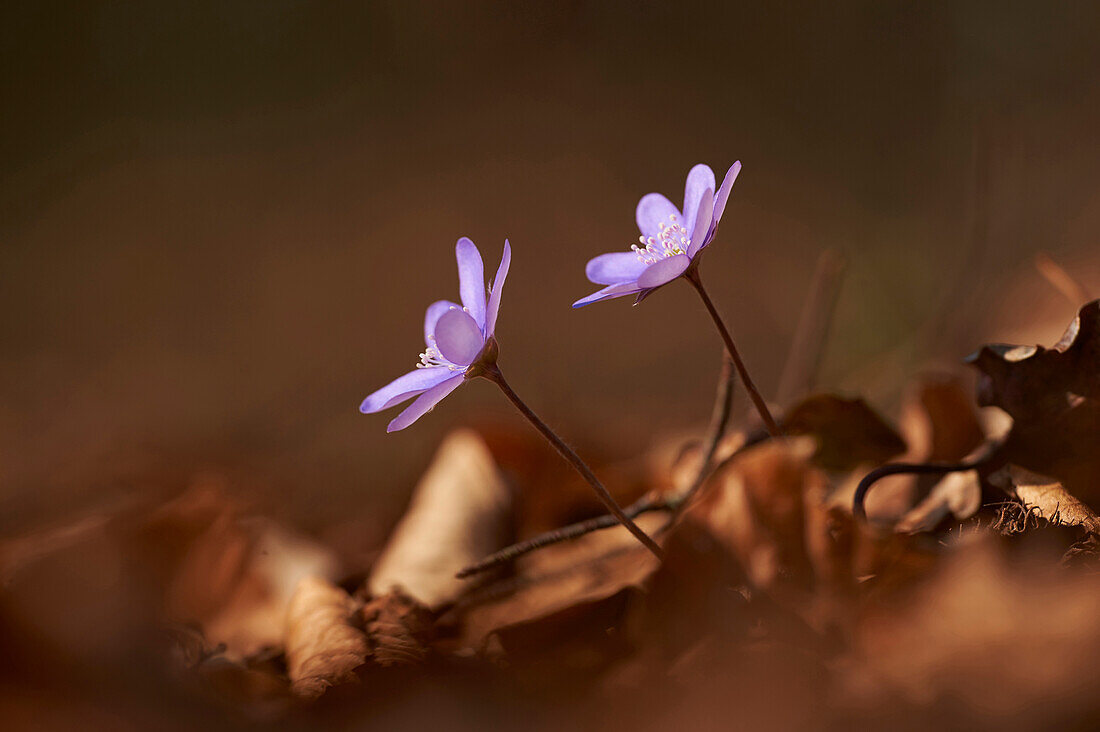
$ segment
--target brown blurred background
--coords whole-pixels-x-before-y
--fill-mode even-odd
[[[704,273],[764,390],[773,394],[818,253],[836,249],[848,264],[820,379],[822,386],[863,392],[888,412],[907,376],[931,363],[952,363],[985,340],[1055,339],[1075,310],[1035,274],[1031,258],[1044,249],[1085,283],[1100,284],[1095,232],[1100,226],[1100,13],[1093,2],[618,3],[232,2],[228,1],[5,3],[0,20],[0,529],[110,495],[127,476],[166,462],[185,474],[211,465],[243,467],[274,506],[308,525],[370,501],[393,514],[445,428],[473,419],[515,420],[488,384],[468,385],[411,430],[386,436],[386,415],[358,415],[361,397],[415,364],[424,306],[457,293],[452,244],[471,235],[494,270],[505,236],[515,249],[500,322],[503,366],[528,402],[585,449],[627,455],[666,432],[706,420],[720,345],[688,287],[669,287],[634,310],[623,299],[573,312],[569,303],[592,290],[582,274],[587,258],[632,242],[634,204],[652,189],[679,200],[688,167],[705,160],[720,173],[737,158],[745,165]]]

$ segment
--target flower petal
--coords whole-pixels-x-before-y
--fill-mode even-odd
[[[638,289],[647,289],[657,287],[666,283],[681,275],[691,263],[691,258],[684,253],[663,259],[648,267],[638,279],[637,284]]]
[[[729,169],[715,197],[713,217],[713,223],[716,227],[722,216],[733,185],[741,169],[741,164],[738,160]]]
[[[651,193],[641,197],[636,210],[636,222],[641,233],[647,237],[657,237],[660,233],[659,224],[663,223],[668,224],[672,215],[679,217],[680,212],[665,196],[659,193]]]
[[[716,188],[714,173],[710,167],[704,164],[697,164],[689,172],[686,182],[683,208],[684,220],[683,226],[689,233],[694,229],[700,204],[704,191],[709,190],[713,192]]]
[[[459,276],[461,301],[480,328],[484,328],[486,307],[486,291],[482,258],[475,244],[468,237],[461,237],[456,244],[456,255]]]
[[[697,252],[708,243],[707,237],[710,233],[713,210],[713,198],[711,189],[707,189],[703,193],[698,206],[698,216],[691,234],[691,242],[686,253],[690,257],[694,257]]]
[[[585,272],[588,279],[594,283],[608,285],[635,281],[644,270],[646,266],[632,250],[628,252],[615,252],[601,255],[592,259],[587,263]]]
[[[626,282],[628,283],[613,284],[575,302],[572,307],[579,308],[592,303],[624,296],[636,293],[641,289],[633,282]]]
[[[434,336],[436,324],[440,317],[449,310],[454,309],[461,309],[461,307],[455,303],[445,300],[441,300],[436,302],[429,306],[426,312],[424,325],[425,343],[429,344],[432,336]]]
[[[360,411],[365,414],[374,413],[385,409],[433,387],[454,373],[447,368],[439,367],[417,369],[407,373],[374,392],[364,399],[360,407]]]
[[[499,309],[501,294],[510,266],[511,254],[510,243],[506,239],[500,264],[491,286],[487,309],[485,333],[486,337],[492,336],[495,331],[495,326]]]
[[[439,383],[422,394],[393,420],[387,425],[387,432],[393,432],[401,430],[409,426],[429,411],[440,401],[462,384],[465,378],[465,373],[460,373]]]
[[[485,339],[480,328],[473,318],[463,310],[449,310],[437,320],[434,336],[436,347],[444,358],[456,365],[465,366],[473,362],[483,346]]]

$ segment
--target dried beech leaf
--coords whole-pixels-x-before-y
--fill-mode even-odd
[[[974,470],[949,473],[938,482],[925,499],[907,513],[895,526],[895,531],[902,533],[914,533],[934,530],[949,514],[957,520],[964,520],[974,515],[981,506],[982,493],[979,474]]]
[[[309,539],[290,532],[270,520],[257,518],[241,519],[228,514],[219,517],[207,531],[196,539],[180,564],[167,593],[167,611],[170,618],[199,623],[212,644],[225,643],[228,657],[239,659],[282,643],[288,604],[300,581],[309,576],[333,577],[337,570],[337,561],[327,550]]]
[[[382,596],[399,589],[431,609],[454,601],[470,583],[455,578],[456,572],[502,547],[509,532],[512,497],[482,439],[471,430],[452,432],[441,444],[432,463],[414,491],[411,503],[372,570],[368,583],[371,595]]]
[[[481,650],[488,636],[509,627],[545,619],[578,606],[589,605],[611,598],[627,588],[639,588],[657,567],[659,562],[625,528],[615,527],[583,536],[576,540],[551,546],[533,554],[518,576],[486,587],[467,600],[459,609],[463,625],[461,645]],[[664,515],[646,514],[636,518],[637,524],[650,535],[668,520]]]
[[[855,653],[846,664],[846,704],[853,707],[883,706],[883,699],[902,700],[922,707],[947,702],[953,726],[968,729],[1055,729],[1094,706],[1099,687],[1094,663],[1100,648],[1100,587],[1092,576],[1042,567],[1009,565],[996,551],[996,543],[986,540],[961,544],[945,568],[895,606],[868,615],[857,629]]]
[[[392,592],[381,597],[374,598],[363,607],[362,618],[372,650],[373,660],[381,666],[406,665],[419,665],[427,658],[429,645],[434,635],[434,615],[425,607],[413,599],[399,592]]]
[[[1061,483],[1054,479],[1035,473],[1014,465],[1010,465],[989,478],[992,482],[1015,494],[1026,507],[1037,511],[1040,517],[1057,524],[1068,526],[1080,526],[1093,534],[1100,535],[1100,518],[1093,510],[1069,493]]]
[[[354,670],[363,665],[368,654],[368,644],[365,634],[350,622],[359,605],[342,590],[320,578],[308,577],[300,582],[289,604],[285,634],[287,666],[292,690],[298,696],[309,699],[318,698],[328,687],[356,680]]]
[[[1060,413],[1032,423],[1016,422],[1003,446],[1004,462],[1015,464],[1041,474],[1050,476],[1061,482],[1069,491],[1087,501],[1100,501],[1100,452],[1096,448],[1096,437],[1100,432],[1100,400],[1080,399],[1074,405]]]
[[[953,462],[965,458],[984,442],[984,434],[979,417],[968,393],[958,378],[949,375],[927,374],[916,381],[904,394],[899,422],[899,426],[908,447],[899,462]],[[905,474],[886,477],[876,483],[866,502],[867,515],[873,523],[895,524],[931,491],[938,479],[934,476],[918,476]]]
[[[819,586],[831,590],[850,589],[855,579],[852,570],[852,559],[859,529],[852,514],[843,508],[835,506],[829,498],[829,486],[814,483],[805,491],[805,540],[808,557]]]
[[[825,477],[809,463],[816,449],[815,441],[807,437],[765,442],[735,457],[711,477],[696,504],[688,509],[685,518],[689,524],[704,528],[717,542],[738,559],[754,585],[770,589],[781,581],[799,583],[809,578],[811,572],[805,545],[805,493],[810,490],[821,491],[826,484]]]
[[[962,459],[979,447],[985,439],[985,433],[969,392],[960,379],[954,376],[941,374],[926,374],[907,392],[899,422],[908,447],[906,459],[925,462],[949,462]]]
[[[978,388],[978,402],[984,406],[998,406],[1018,420],[1027,422],[1045,419],[1064,411],[1072,404],[1074,397],[1100,399],[1100,299],[1083,306],[1058,343],[1048,349],[1041,346],[1016,346],[1000,344],[986,345],[967,359],[981,372]]]
[[[818,446],[814,458],[817,463],[828,470],[849,471],[862,464],[879,464],[905,451],[905,443],[895,430],[861,399],[848,399],[830,394],[818,394],[804,399],[788,411],[783,420],[784,431],[790,436],[809,435],[817,438]]]

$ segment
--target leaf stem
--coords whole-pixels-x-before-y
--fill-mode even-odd
[[[698,267],[691,267],[683,277],[694,287],[711,317],[725,344],[727,353],[735,366],[742,382],[771,437],[782,437],[782,431],[772,416],[763,398],[755,386],[739,353],[729,331],[703,285],[699,273]]]
[[[656,542],[639,527],[623,510],[583,460],[544,422],[528,407],[512,389],[497,366],[495,364],[486,367],[481,376],[495,383],[520,412],[582,476],[590,485],[611,514],[659,559],[664,560],[664,552]]]

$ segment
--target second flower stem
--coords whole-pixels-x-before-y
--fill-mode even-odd
[[[697,267],[685,274],[685,278],[696,290],[719,332],[725,344],[727,352],[736,369],[743,384],[766,428],[772,437],[782,437],[782,431],[772,416],[764,400],[750,377],[731,336],[729,331],[705,289],[700,278]]]
[[[664,560],[664,553],[660,546],[631,519],[624,512],[611,495],[583,460],[547,425],[529,408],[511,388],[498,368],[494,365],[486,369],[482,376],[495,383],[512,403],[521,413],[581,475],[591,486],[610,513],[648,549],[659,559]]]

